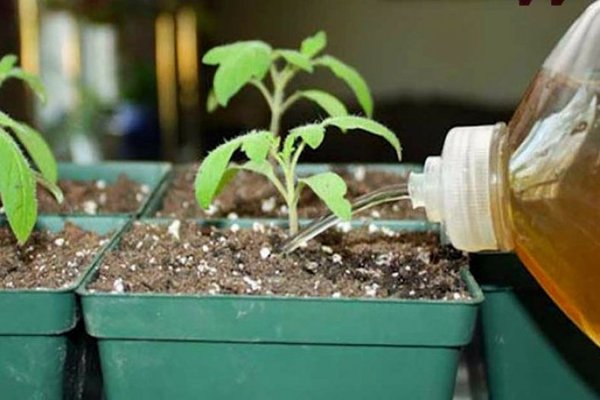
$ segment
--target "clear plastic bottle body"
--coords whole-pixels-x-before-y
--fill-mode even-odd
[[[460,249],[473,252],[492,250],[516,251],[522,261],[556,303],[594,342],[600,346],[600,52],[600,0],[591,4],[573,24],[548,57],[525,94],[508,126],[501,124],[470,127],[456,127],[448,132],[441,156],[428,158],[423,172],[410,174],[408,188],[414,207],[425,207],[429,220],[441,223],[450,242]]]
[[[512,244],[520,258],[542,286],[565,313],[593,340],[600,346],[600,110],[599,106],[600,80],[586,80],[576,79],[543,69],[533,81],[509,124],[503,151],[506,155],[503,174],[506,178],[503,197],[509,202],[503,205],[506,211]]]

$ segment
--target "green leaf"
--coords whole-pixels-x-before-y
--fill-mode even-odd
[[[357,70],[332,56],[325,55],[314,61],[315,65],[327,67],[339,78],[343,80],[351,89],[354,93],[359,103],[367,116],[371,117],[373,113],[373,100],[368,86],[363,78]]]
[[[218,101],[214,92],[214,90],[210,90],[208,94],[206,105],[207,112],[211,113],[215,111],[218,107],[219,105]]]
[[[25,71],[20,68],[14,68],[8,73],[8,77],[16,78],[21,80],[25,82],[29,86],[42,102],[46,102],[46,92],[44,87],[39,77],[35,75]]]
[[[347,109],[342,102],[332,95],[323,91],[317,90],[308,90],[300,92],[301,96],[314,102],[327,112],[331,117],[343,116],[348,115]]]
[[[242,149],[250,160],[258,162],[265,160],[274,141],[274,136],[270,132],[266,131],[259,131],[254,134],[246,137],[243,141],[242,145]]]
[[[276,178],[274,170],[270,162],[266,160],[260,161],[249,161],[244,164],[240,166],[240,168],[246,170],[256,173],[260,174],[266,177],[270,180],[272,180]]]
[[[34,176],[37,183],[38,183],[48,191],[52,194],[56,201],[60,204],[64,201],[64,196],[62,191],[59,186],[55,183],[48,181],[44,176],[37,172],[34,172]]]
[[[37,216],[36,186],[33,174],[26,160],[16,144],[10,136],[5,130],[0,129],[0,160],[2,160],[2,166],[0,169],[0,196],[10,226],[20,244],[24,243],[32,232]]]
[[[307,38],[302,41],[301,46],[301,53],[310,58],[314,57],[326,47],[327,43],[327,37],[325,31],[319,31],[313,36]]]
[[[282,155],[285,159],[289,159],[295,147],[296,140],[300,138],[313,149],[316,149],[322,142],[324,138],[325,128],[321,123],[315,123],[302,126],[292,129],[285,139]]]
[[[14,55],[11,54],[3,56],[0,60],[0,80],[3,80],[7,76],[11,69],[13,69],[17,61],[17,57]]]
[[[213,83],[216,99],[221,106],[226,106],[231,97],[238,93],[240,89],[253,79],[262,80],[268,71],[271,64],[271,55],[272,51],[269,45],[260,41],[245,41],[217,47],[210,50],[203,58],[204,63],[210,65],[219,65]]]
[[[11,129],[20,143],[22,144],[34,163],[40,171],[43,177],[50,182],[56,184],[58,178],[57,165],[56,161],[48,145],[39,132],[25,124],[15,120],[0,110],[0,125]]]
[[[295,66],[305,71],[313,73],[313,66],[310,60],[310,58],[299,52],[295,50],[289,50],[285,49],[283,50],[277,50],[277,54],[281,56],[285,59],[287,63]]]
[[[397,137],[393,132],[383,125],[370,119],[358,116],[344,116],[340,117],[334,117],[326,119],[321,123],[326,126],[330,126],[332,125],[337,127],[344,131],[351,129],[359,129],[384,138],[387,142],[391,144],[394,149],[399,160],[401,160],[402,149],[399,141]]]
[[[352,214],[350,202],[344,197],[347,191],[347,188],[346,184],[342,178],[333,172],[326,172],[299,180],[310,187],[335,215],[344,220],[350,220]]]
[[[207,155],[207,156],[199,167],[195,182],[195,192],[198,203],[204,208],[208,207],[214,198],[232,177],[235,173],[228,166],[234,152],[243,146],[243,149],[251,160],[259,161],[261,157],[266,158],[269,149],[264,149],[265,143],[269,144],[273,142],[272,133],[265,131],[254,131],[238,137],[219,146]],[[272,139],[267,139],[268,135]]]

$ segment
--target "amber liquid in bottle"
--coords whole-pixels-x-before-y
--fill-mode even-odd
[[[600,80],[578,81],[542,70],[531,85],[511,121],[507,141],[508,161],[509,207],[508,211],[515,251],[532,274],[551,297],[579,328],[587,334],[596,344],[600,346],[600,103]]]

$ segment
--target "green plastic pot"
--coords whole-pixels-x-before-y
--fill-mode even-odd
[[[130,179],[140,184],[149,185],[150,191],[148,196],[133,213],[100,213],[93,216],[116,217],[123,217],[142,214],[154,196],[156,191],[167,178],[171,172],[171,165],[168,163],[146,162],[108,162],[86,165],[82,165],[71,163],[59,163],[58,167],[59,179],[80,181],[103,180],[109,183],[115,182],[121,174],[125,174]],[[60,215],[90,217],[91,215],[83,213],[74,213],[70,214],[58,214]],[[43,214],[46,215],[57,215],[55,214]]]
[[[75,329],[80,316],[75,290],[89,272],[102,253],[109,245],[105,245],[98,253],[88,269],[81,276],[78,281],[66,288],[52,289],[0,290],[0,373],[0,399],[91,399],[86,395],[88,389],[83,380],[85,372],[93,368],[87,356],[92,352],[85,338],[83,329]],[[85,229],[104,234],[114,231],[113,240],[126,222],[123,218],[80,218],[40,217],[36,227],[59,231],[68,220]],[[4,225],[6,221],[0,221],[0,225]]]
[[[297,165],[297,171],[298,175],[303,175],[314,174],[329,171],[333,169],[344,169],[352,172],[361,166],[371,171],[380,171],[392,173],[405,176],[412,172],[418,172],[422,171],[423,166],[419,164],[404,163],[392,164],[383,163],[363,164],[345,163],[339,164],[306,163]],[[148,218],[153,218],[162,207],[164,198],[171,185],[174,174],[170,174],[168,178],[161,184],[156,193],[150,201],[141,217]],[[248,218],[248,220],[256,220],[260,219],[261,221],[270,220],[269,218]],[[175,169],[180,168],[184,168],[187,166],[176,166]]]
[[[470,341],[478,305],[484,297],[466,268],[462,273],[473,299],[460,301],[438,301],[272,297],[264,296],[133,294],[92,293],[83,286],[79,289],[87,332],[98,340],[106,397],[111,400],[140,398],[147,399],[345,399],[450,399],[453,393],[460,349]]]
[[[472,269],[485,294],[481,320],[483,351],[490,397],[495,400],[512,399],[575,399],[579,400],[600,399],[600,351],[559,309],[541,289],[514,254],[479,254],[472,256]]]

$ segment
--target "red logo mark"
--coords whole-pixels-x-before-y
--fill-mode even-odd
[[[553,6],[558,6],[562,5],[565,0],[550,0],[550,5]],[[534,0],[519,0],[519,5],[522,6],[529,6],[532,2]]]

